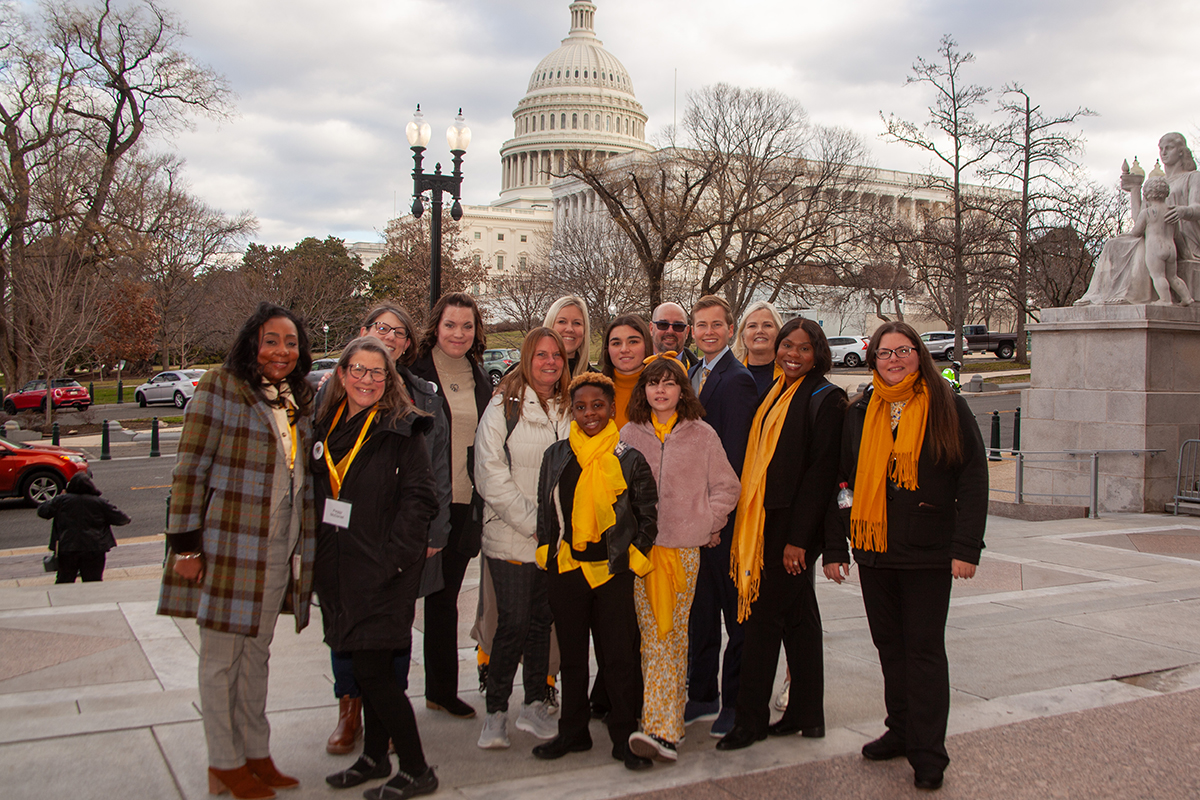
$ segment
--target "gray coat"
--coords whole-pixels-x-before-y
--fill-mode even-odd
[[[418,408],[432,414],[432,428],[426,433],[425,438],[435,479],[435,489],[438,505],[438,512],[429,527],[428,547],[440,550],[447,545],[450,534],[450,509],[452,494],[449,442],[449,424],[445,411],[445,403],[437,391],[437,385],[415,375],[405,367],[397,365],[398,370]],[[444,586],[441,565],[441,552],[426,559],[417,596],[423,597],[441,590]]]

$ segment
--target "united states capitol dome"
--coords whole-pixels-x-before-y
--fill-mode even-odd
[[[646,151],[653,149],[645,142],[646,115],[634,94],[632,79],[623,64],[603,47],[594,30],[595,4],[590,0],[576,0],[570,4],[571,28],[560,47],[543,58],[531,75],[526,93],[513,112],[514,136],[501,147],[502,191],[498,205],[525,205],[549,202],[551,195],[549,187],[555,173],[562,173],[565,161],[573,151],[589,152],[601,157],[637,150]]]

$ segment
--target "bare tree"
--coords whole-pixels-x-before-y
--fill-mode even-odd
[[[1064,205],[1060,214],[1043,221],[1028,246],[1027,261],[1030,268],[1030,298],[1037,308],[1069,306],[1084,295],[1090,282],[1095,261],[1107,240],[1121,233],[1127,212],[1127,195],[1115,187],[1106,188],[1084,184],[1069,188],[1072,201]]]
[[[991,155],[997,144],[994,128],[976,116],[977,110],[988,102],[991,89],[965,82],[962,71],[975,60],[971,53],[961,53],[951,35],[944,35],[940,41],[937,60],[929,61],[918,57],[905,84],[927,84],[934,89],[935,100],[928,108],[928,120],[921,124],[900,119],[893,115],[884,117],[885,137],[926,152],[950,174],[931,177],[930,185],[943,189],[951,194],[952,212],[948,219],[952,229],[949,242],[952,271],[950,283],[951,301],[947,320],[955,331],[955,354],[961,359],[963,351],[962,329],[969,299],[970,266],[968,257],[967,220],[972,210],[967,204],[964,183],[971,170],[976,169]]]
[[[627,237],[615,228],[611,221],[600,215],[575,215],[555,224],[553,240],[542,244],[538,260],[547,265],[548,272],[554,277],[552,298],[570,294],[583,298],[588,304],[591,330],[598,333],[617,314],[632,310],[653,308],[641,264]],[[663,285],[669,292],[672,288],[669,277],[664,277]]]
[[[489,313],[514,323],[521,332],[525,333],[541,325],[546,311],[555,299],[561,295],[558,279],[551,268],[539,259],[525,261],[525,265],[517,264],[500,276],[488,280]]]
[[[384,255],[374,262],[370,269],[369,294],[375,300],[390,299],[400,302],[412,315],[416,324],[422,325],[428,312],[430,277],[430,250],[431,236],[426,217],[416,218],[406,216],[389,221],[385,230],[387,244]],[[441,285],[443,293],[461,291],[477,294],[486,275],[483,265],[466,254],[458,222],[444,218],[442,229],[442,272]]]

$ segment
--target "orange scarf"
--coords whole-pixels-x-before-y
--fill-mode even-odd
[[[866,411],[856,470],[853,505],[851,511],[851,543],[856,549],[887,553],[887,526],[886,485],[888,477],[902,488],[914,491],[917,487],[917,470],[928,418],[929,403],[927,391],[918,373],[913,373],[894,386],[887,386],[876,373],[873,379],[873,392]],[[891,403],[906,401],[894,438],[891,426]]]

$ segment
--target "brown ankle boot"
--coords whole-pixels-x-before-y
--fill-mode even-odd
[[[327,741],[326,749],[327,753],[336,755],[349,754],[355,749],[356,744],[363,734],[362,719],[362,703],[361,698],[341,697],[339,701],[339,716],[336,728]]]
[[[275,797],[275,792],[249,770],[248,766],[244,765],[238,768],[230,770],[224,770],[208,767],[209,793],[215,795],[223,794],[228,791],[238,800],[264,800]]]
[[[299,787],[300,783],[298,779],[280,773],[274,764],[270,756],[260,759],[253,759],[247,758],[246,764],[250,771],[266,785],[274,789],[290,789]]]

